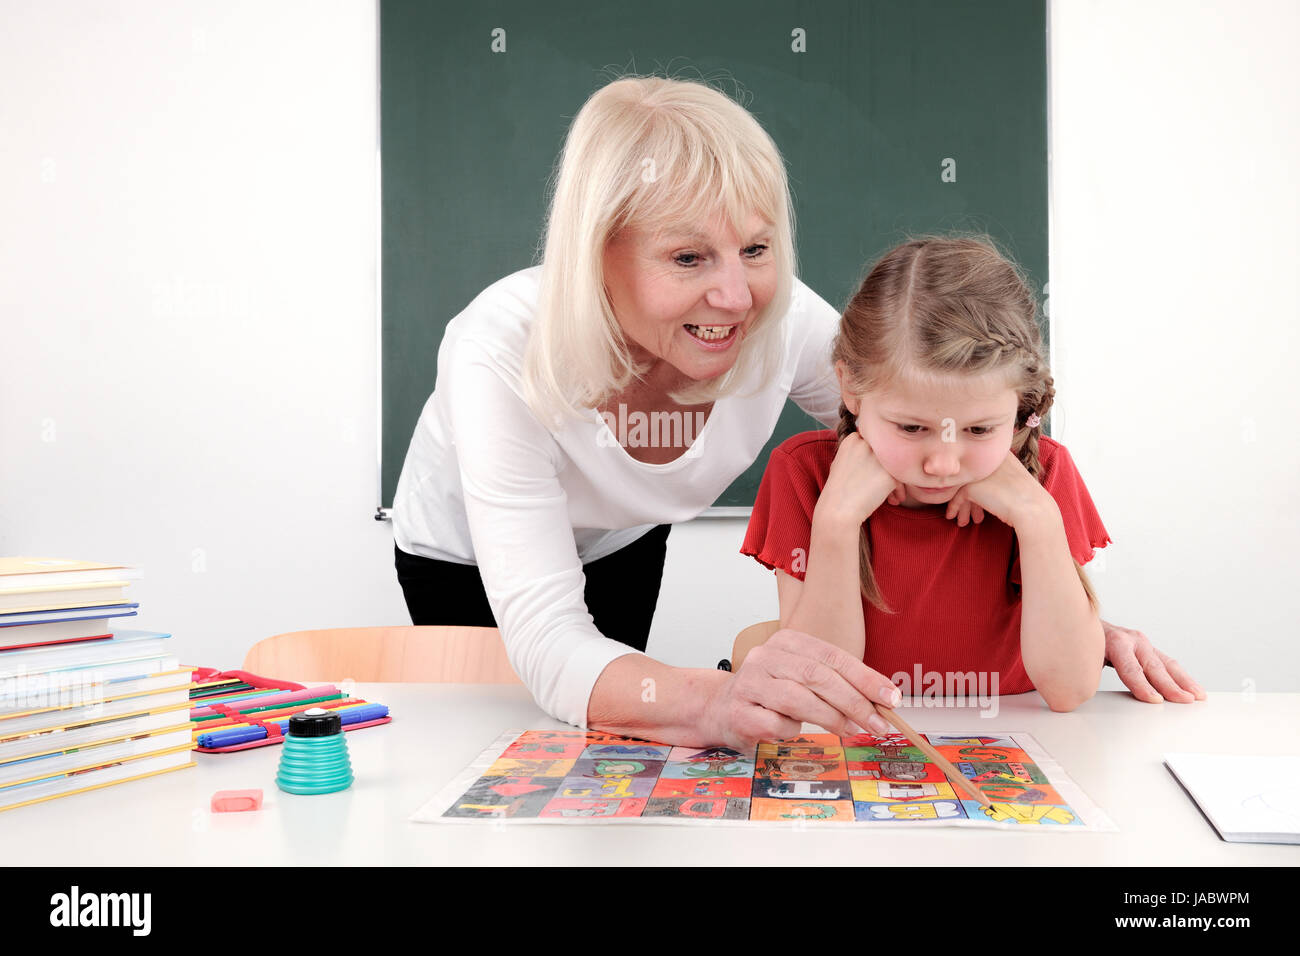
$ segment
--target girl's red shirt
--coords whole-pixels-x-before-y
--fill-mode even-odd
[[[1021,577],[1014,529],[987,512],[983,522],[962,527],[945,516],[945,505],[908,508],[885,503],[865,522],[876,579],[885,602],[896,614],[883,613],[863,599],[866,639],[864,663],[893,680],[905,674],[908,683],[941,681],[949,688],[983,678],[990,693],[1013,694],[1034,690],[1020,654]],[[803,581],[815,505],[829,474],[837,447],[836,432],[827,430],[795,435],[774,449],[759,488],[741,552]],[[1038,440],[1044,487],[1059,506],[1071,555],[1082,565],[1111,541],[1089,493],[1065,446],[1043,435]],[[997,687],[991,686],[991,673],[997,673]],[[922,695],[923,687],[912,687],[912,694]]]

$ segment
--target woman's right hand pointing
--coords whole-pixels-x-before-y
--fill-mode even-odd
[[[902,695],[888,679],[835,646],[800,631],[784,628],[747,654],[740,670],[715,690],[704,708],[704,729],[710,740],[743,752],[752,748],[760,740],[798,736],[805,721],[840,736],[851,736],[865,731],[880,734],[893,733],[893,727],[875,710],[875,703],[895,707]]]

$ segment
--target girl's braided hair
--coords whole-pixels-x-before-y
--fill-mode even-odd
[[[831,357],[845,366],[845,387],[856,396],[886,386],[904,376],[945,378],[955,374],[981,374],[1003,370],[1019,397],[1016,423],[1011,448],[1029,473],[1041,482],[1044,472],[1038,455],[1042,421],[1029,425],[1032,415],[1045,420],[1056,396],[1037,323],[1037,303],[1018,266],[1001,254],[988,236],[943,237],[929,236],[906,241],[883,256],[872,268],[844,311]],[[860,537],[860,576],[863,595],[880,610],[889,612],[872,572],[867,524]],[[840,440],[857,430],[856,418],[842,402],[837,433]],[[1096,608],[1096,597],[1085,573],[1075,564],[1090,601]]]

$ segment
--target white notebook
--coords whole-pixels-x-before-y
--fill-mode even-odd
[[[1225,841],[1238,842],[1300,844],[1300,755],[1229,755],[1174,753],[1164,755],[1164,762]]]

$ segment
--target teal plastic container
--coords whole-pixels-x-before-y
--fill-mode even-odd
[[[320,708],[312,708],[290,718],[289,731],[284,740],[276,780],[277,786],[283,791],[296,794],[324,794],[346,789],[352,785],[353,777],[340,715],[336,712]]]

